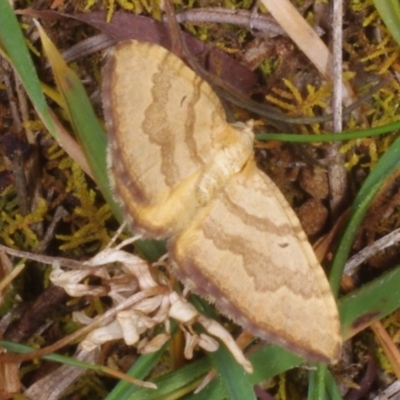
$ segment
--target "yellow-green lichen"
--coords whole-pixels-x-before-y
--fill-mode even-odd
[[[72,233],[67,235],[57,235],[57,238],[65,243],[59,248],[64,251],[80,247],[84,244],[95,242],[104,247],[110,240],[110,235],[105,226],[106,221],[112,216],[111,210],[107,204],[100,205],[96,199],[97,194],[94,190],[89,188],[83,172],[76,164],[72,164],[71,169],[71,175],[68,180],[66,191],[74,196],[79,202],[74,211],[74,217],[71,221],[71,227]]]

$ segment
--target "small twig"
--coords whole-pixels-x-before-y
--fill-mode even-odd
[[[8,254],[21,258],[25,258],[39,262],[45,264],[52,265],[56,261],[61,265],[73,269],[77,269],[82,268],[83,263],[82,262],[69,259],[61,257],[54,257],[42,255],[20,250],[13,249],[9,247],[0,244],[0,250]]]
[[[0,281],[0,293],[2,293],[7,286],[8,285],[16,278],[25,267],[25,262],[22,262],[18,264]],[[0,295],[0,303],[1,303],[3,299],[3,295]],[[4,253],[1,254],[4,256]],[[2,260],[3,262],[3,258],[2,256]]]
[[[29,109],[26,92],[18,76],[15,76],[16,84],[16,91],[18,99],[20,112],[22,117],[22,121],[26,123],[20,126],[23,127],[25,131],[25,135],[28,143],[32,145],[36,145],[36,139],[34,134],[32,130],[26,122],[29,121],[30,114]]]
[[[3,64],[6,68],[1,67],[3,71],[3,79],[7,95],[9,102],[12,119],[16,129],[16,131],[18,131],[22,130],[22,122],[20,116],[18,112],[18,108],[16,103],[14,93],[13,93],[11,80],[9,76],[10,70],[10,68],[8,68],[4,61]]]
[[[133,243],[138,240],[142,239],[143,235],[139,234],[138,234],[134,236],[127,239],[126,239],[116,246],[115,249],[121,249],[126,246],[132,243]],[[107,246],[107,248],[109,247],[111,246]]]
[[[344,270],[344,275],[352,276],[356,272],[356,268],[361,264],[367,259],[371,257],[380,251],[388,247],[396,244],[400,242],[400,227],[392,232],[386,235],[380,239],[376,241],[371,245],[366,247],[358,253],[349,259],[346,264]]]
[[[47,398],[60,399],[62,395],[80,376],[86,372],[86,369],[70,365],[62,365],[61,367],[47,374],[33,384],[23,393],[26,398],[36,399],[40,399],[45,392]],[[98,360],[99,356],[99,352],[96,348],[97,351],[88,352],[78,351],[74,356],[75,359],[89,363],[96,363],[96,359]],[[53,384],[57,380],[57,385]]]
[[[26,139],[30,146],[31,151],[29,156],[26,160],[22,159],[20,162],[24,167],[24,171],[26,189],[26,193],[24,196],[24,200],[27,204],[28,212],[36,208],[38,199],[42,197],[42,188],[40,176],[39,158],[39,154],[35,135],[29,125],[30,115],[28,101],[26,92],[19,77],[15,74],[16,88],[18,99],[19,108],[23,123],[22,126],[24,130]],[[37,233],[38,237],[43,236],[44,227],[43,226],[43,222],[37,222],[32,225],[32,229]]]
[[[35,251],[40,254],[40,253],[44,252],[47,247],[54,236],[54,232],[57,225],[60,220],[68,215],[68,212],[62,206],[58,206],[60,207],[57,207],[55,212],[49,225],[38,247]]]
[[[11,157],[14,178],[15,180],[15,188],[17,195],[19,212],[24,216],[30,213],[30,199],[28,194],[27,181],[25,171],[24,158],[21,149],[16,149],[13,153],[7,156]]]
[[[245,10],[233,10],[217,7],[209,8],[193,9],[177,14],[176,13],[176,18],[179,23],[189,22],[192,23],[226,23],[243,26],[251,30],[257,30],[261,32],[268,33],[270,37],[281,35],[287,36],[285,32],[270,15],[266,15],[256,14],[251,11]]]
[[[23,155],[21,149],[15,149],[12,154],[7,154],[7,157],[11,160],[13,172],[15,180],[15,187],[17,194],[18,204],[19,210],[22,215],[27,215],[29,212],[29,199],[27,185],[27,181],[25,173],[25,168]],[[3,71],[3,79],[5,86],[15,131],[13,132],[21,132],[23,128],[22,123],[13,89],[13,83],[10,77],[11,69],[5,65],[5,68],[1,67]]]
[[[172,47],[171,51],[177,56],[180,57],[182,52],[185,58],[189,58],[190,54],[183,39],[173,6],[171,0],[166,0],[164,3],[165,10],[172,43]]]
[[[104,33],[101,33],[82,40],[61,53],[66,62],[70,62],[87,56],[99,51],[106,49],[111,46],[115,45],[116,41],[115,39]],[[51,62],[47,61],[45,67],[50,69],[50,63]]]
[[[364,375],[361,380],[359,384],[360,388],[358,389],[352,389],[345,395],[345,400],[358,400],[362,398],[368,393],[376,377],[377,373],[377,365],[372,355],[369,355],[368,358],[367,368]]]
[[[343,0],[335,0],[333,3],[333,43],[333,96],[332,100],[333,116],[333,132],[338,133],[342,133],[342,123],[343,111],[342,107],[343,101],[342,62],[342,42]],[[330,192],[330,204],[331,215],[334,221],[339,213],[343,204],[347,190],[347,174],[344,165],[344,155],[340,153],[341,142],[332,143],[327,154],[329,160],[328,169]]]
[[[397,380],[391,384],[385,389],[383,391],[379,391],[379,393],[374,397],[370,399],[372,400],[380,400],[384,399],[391,400],[395,400],[399,398],[400,394],[400,381],[398,380]]]
[[[115,243],[118,238],[122,233],[127,225],[127,223],[125,220],[120,226],[114,235],[111,239],[109,243],[107,244],[106,249],[111,248],[114,243]]]
[[[342,132],[342,116],[343,88],[342,81],[343,77],[342,66],[342,46],[343,36],[342,32],[343,18],[343,5],[342,0],[335,0],[333,3],[333,72],[334,79],[333,80],[333,95],[332,99],[333,117],[333,131],[336,133]]]

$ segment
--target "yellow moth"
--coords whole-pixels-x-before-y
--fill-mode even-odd
[[[332,362],[338,358],[341,344],[338,311],[328,282],[297,217],[275,184],[256,166],[253,154],[253,134],[250,123],[229,124],[226,120],[223,106],[209,84],[187,67],[179,58],[160,46],[131,40],[117,45],[108,57],[104,72],[103,103],[109,139],[108,155],[109,171],[115,195],[122,205],[131,229],[150,238],[168,238],[168,249],[179,279],[193,291],[215,303],[218,309],[256,336],[284,347],[311,360]]]

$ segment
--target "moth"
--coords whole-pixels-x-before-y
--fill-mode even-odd
[[[254,335],[279,345],[310,360],[332,362],[338,358],[341,345],[340,328],[337,307],[325,274],[317,259],[296,215],[276,185],[256,166],[253,150],[252,122],[231,124],[227,122],[222,104],[208,83],[196,74],[177,57],[159,45],[131,40],[117,45],[109,54],[104,70],[102,91],[104,112],[109,139],[108,152],[108,169],[115,195],[123,207],[124,214],[132,230],[154,239],[167,238],[169,255],[175,267],[177,277],[194,292],[214,303],[219,310]]]

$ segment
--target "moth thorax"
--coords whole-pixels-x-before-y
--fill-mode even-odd
[[[203,206],[206,204],[221,191],[230,180],[232,176],[241,171],[248,160],[252,157],[253,151],[253,141],[254,135],[252,129],[252,121],[250,124],[228,125],[227,129],[230,141],[229,139],[223,147],[221,147],[213,159],[209,163],[205,165],[196,186],[196,198],[199,206]]]

